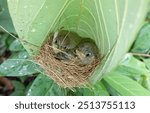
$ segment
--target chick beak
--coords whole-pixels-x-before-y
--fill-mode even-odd
[[[81,60],[85,58],[85,54],[78,50],[76,50],[76,53],[77,55]]]

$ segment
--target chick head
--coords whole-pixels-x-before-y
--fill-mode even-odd
[[[97,58],[98,58],[98,49],[95,43],[92,39],[88,38],[86,38],[82,40],[79,44],[76,49],[76,54],[80,61],[81,65],[85,65],[90,64]]]
[[[52,48],[54,49],[54,53],[57,53],[62,51],[63,52],[66,50],[74,49],[80,41],[80,37],[75,33],[70,31],[64,30],[60,30],[62,31],[58,31],[54,33],[52,41]]]

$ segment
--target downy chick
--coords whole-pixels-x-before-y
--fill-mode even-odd
[[[92,39],[88,38],[83,38],[81,42],[80,42],[76,48],[76,54],[79,59],[80,63],[79,61],[80,64],[78,65],[86,65],[90,64],[96,59],[99,57],[99,52],[97,47],[95,43]]]
[[[78,45],[81,40],[80,36],[76,33],[71,31],[64,30],[60,30],[60,31],[55,32],[52,38],[52,43],[51,45],[53,49],[54,53],[55,54],[57,59],[62,60],[66,60],[70,59],[75,56],[74,51],[75,47]]]

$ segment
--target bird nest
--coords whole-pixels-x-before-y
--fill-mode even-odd
[[[59,85],[65,88],[81,87],[81,86],[89,84],[89,80],[88,79],[91,75],[92,72],[96,67],[99,63],[99,61],[101,60],[97,59],[90,64],[89,65],[81,66],[76,63],[75,59],[68,61],[64,61],[56,59],[54,53],[53,54],[53,49],[50,45],[48,40],[46,44],[44,44],[39,53],[35,58],[34,56],[34,60],[38,62],[46,72],[48,76],[49,76]]]

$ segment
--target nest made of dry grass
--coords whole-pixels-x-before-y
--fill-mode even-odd
[[[39,63],[50,77],[59,85],[65,88],[67,88],[80,87],[89,83],[88,80],[88,79],[91,74],[91,73],[96,67],[99,63],[99,59],[97,59],[92,63],[89,65],[83,66],[77,65],[75,61],[72,61],[74,60],[63,62],[65,61],[61,61],[55,58],[52,47],[50,45],[48,40],[46,44],[44,44],[39,53],[34,59],[35,60]]]

